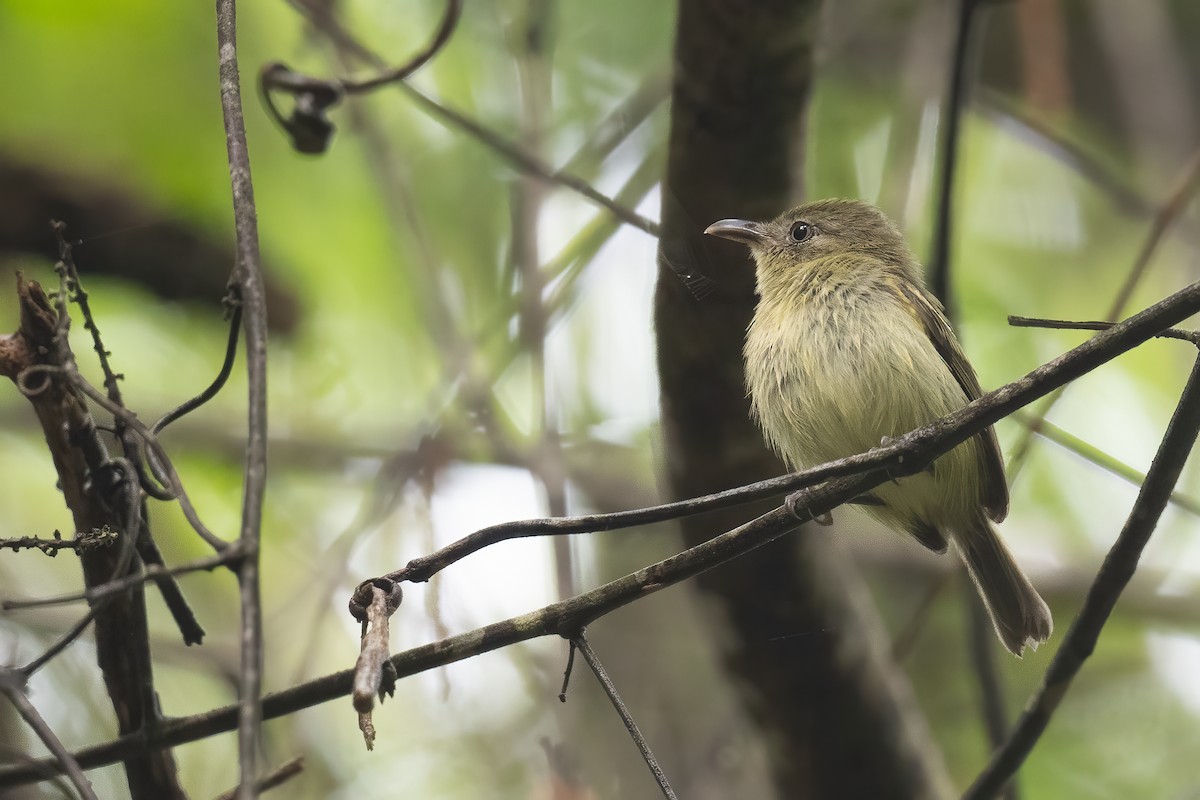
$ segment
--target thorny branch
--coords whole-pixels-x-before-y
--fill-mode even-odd
[[[101,528],[90,531],[80,532],[70,539],[63,539],[60,532],[56,530],[52,539],[46,539],[34,536],[0,539],[0,549],[10,549],[15,552],[24,549],[36,549],[52,557],[62,550],[70,550],[83,551],[95,548],[108,547],[117,542],[119,534],[111,528]]]
[[[98,585],[125,575],[136,564],[135,541],[143,529],[142,505],[136,471],[127,458],[111,458],[98,434],[96,424],[76,383],[58,378],[74,360],[66,335],[70,319],[65,314],[66,297],[60,297],[60,311],[56,314],[40,287],[18,275],[18,293],[21,323],[17,333],[0,338],[0,372],[14,381],[31,403],[37,415],[77,532],[109,527],[120,532],[120,547],[82,551],[81,560],[86,585]],[[34,674],[94,622],[97,658],[122,734],[134,734],[154,725],[159,716],[146,625],[144,593],[139,588],[100,600],[50,648],[20,670],[25,677]],[[141,752],[124,756],[126,774],[132,796],[166,798],[180,796],[172,754]]]
[[[89,332],[104,378],[105,393],[109,406],[125,409],[118,381],[125,376],[114,372],[109,361],[111,354],[105,346],[90,306],[89,296],[82,283],[71,245],[65,238],[66,224],[55,219],[51,223],[58,245],[59,259],[54,268],[60,279],[60,287],[56,300],[58,318],[56,324],[60,337],[65,341],[71,323],[67,303],[74,302],[79,308],[85,330]],[[204,631],[177,583],[168,574],[157,582],[158,589],[177,625],[186,644],[199,644],[203,639]],[[140,484],[148,493],[160,499],[171,499],[156,491],[146,472],[147,462],[153,472],[155,463],[144,458],[136,437],[132,436],[122,416],[116,416],[113,431],[126,460],[135,467]],[[142,563],[153,566],[163,566],[165,562],[149,528],[145,500],[138,499],[141,521],[136,531],[130,532]],[[73,371],[75,361],[71,358],[64,361],[64,366]]]

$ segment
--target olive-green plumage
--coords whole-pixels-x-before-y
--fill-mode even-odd
[[[745,344],[746,375],[754,415],[772,446],[795,468],[804,468],[865,451],[957,410],[982,392],[938,301],[923,287],[919,264],[895,226],[876,207],[854,200],[825,200],[806,204],[765,223],[725,220],[708,227],[708,233],[748,244],[757,264],[758,304]],[[1014,561],[989,520],[1002,521],[1008,510],[1008,492],[995,431],[990,428],[937,459],[928,472],[879,485],[872,494],[879,503],[865,510],[890,526],[905,530],[930,549],[942,553],[952,541],[978,587],[1001,641],[1015,655],[1048,639],[1053,627],[1049,610]]]

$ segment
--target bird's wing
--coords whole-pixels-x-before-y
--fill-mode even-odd
[[[888,281],[888,286],[899,295],[905,306],[922,327],[969,400],[975,400],[983,393],[977,377],[962,351],[939,301],[918,285],[906,280]],[[994,427],[990,426],[980,434],[984,488],[983,507],[995,522],[1002,521],[1008,511],[1009,497],[1003,461]]]

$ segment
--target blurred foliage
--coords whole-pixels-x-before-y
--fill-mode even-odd
[[[329,155],[316,159],[291,153],[251,91],[259,65],[275,59],[320,75],[343,70],[328,42],[284,2],[240,7],[242,74],[263,248],[277,278],[300,298],[300,328],[270,344],[271,477],[263,535],[269,691],[352,664],[357,628],[342,609],[351,586],[487,523],[543,513],[543,493],[522,460],[539,442],[537,381],[516,337],[511,198],[520,174],[485,145],[434,120],[395,89],[379,92],[336,114],[341,130]],[[110,184],[223,243],[232,232],[210,6],[130,0],[117,4],[12,2],[0,6],[0,62],[5,69],[0,157]],[[601,796],[651,796],[651,786],[587,674],[577,674],[568,706],[554,702],[564,654],[561,642],[540,641],[407,680],[377,714],[378,752],[364,754],[348,702],[330,703],[266,725],[269,762],[305,754],[306,773],[288,787],[293,796],[332,798],[395,793],[442,797],[540,797],[549,780],[542,736],[591,754],[582,769]],[[1009,381],[1084,338],[1082,333],[1008,328],[1006,314],[1091,319],[1105,315],[1149,228],[1040,142],[990,114],[969,113],[965,128],[952,282],[964,341],[986,387]],[[566,441],[571,511],[625,507],[653,499],[657,402],[649,318],[655,243],[560,189],[552,193],[536,229],[556,300],[547,347],[548,416]],[[940,85],[904,59],[922,46],[942,52],[947,16],[937,3],[861,1],[830,12],[810,116],[807,195],[854,195],[884,204],[923,253],[930,237]],[[1174,797],[1197,788],[1191,755],[1200,745],[1196,692],[1165,676],[1198,666],[1196,650],[1161,643],[1196,641],[1196,618],[1156,620],[1153,604],[1124,602],[1022,776],[1024,798]],[[572,0],[554,6],[552,96],[543,159],[565,164],[627,97],[669,68],[674,13],[668,4],[619,0],[599,5]],[[225,344],[218,296],[167,304],[127,281],[87,277],[89,237],[138,237],[138,230],[73,230],[81,270],[130,405],[148,420],[209,382]],[[1136,489],[1057,448],[1038,443],[1017,482],[1006,536],[1040,583],[1077,587],[1093,570],[1119,528]],[[1118,458],[1145,470],[1194,355],[1180,342],[1153,342],[1071,386],[1049,419]],[[410,593],[393,644],[399,650],[553,600],[549,545],[521,540],[476,556]],[[413,83],[511,141],[521,129],[514,32],[526,3],[469,3],[456,38]],[[653,681],[720,682],[712,663],[681,679],[679,661],[706,655],[682,633],[663,636],[628,612],[596,629],[629,681],[648,680],[641,709],[669,773],[690,773],[698,762],[756,764],[736,725],[707,734],[720,758],[684,750],[691,709],[659,698]],[[956,781],[965,786],[987,757],[957,592],[944,591],[905,664]],[[203,648],[181,649],[156,596],[150,600],[163,709],[180,716],[234,700],[237,612],[233,578],[218,572],[182,580],[210,634]],[[245,382],[237,371],[221,397],[165,436],[196,505],[214,531],[233,532],[239,515]],[[0,536],[41,534],[71,526],[27,403],[13,390],[0,393]],[[87,645],[77,645],[34,680],[34,700],[71,747],[110,736],[110,713]],[[652,216],[667,121],[663,103],[609,155],[578,164],[579,172]],[[442,11],[438,2],[358,0],[333,5],[364,44],[398,62],[423,44]],[[1142,169],[1158,158],[1081,112],[1054,121],[1156,207],[1177,173]],[[1146,591],[1196,596],[1200,557],[1194,516],[1170,513],[1146,556]],[[1189,209],[1158,250],[1128,309],[1141,307],[1195,277],[1196,212]],[[894,560],[864,558],[893,631],[904,628],[931,578],[911,549]],[[0,576],[7,597],[65,592],[79,583],[72,558],[4,554]],[[672,551],[673,539],[636,531],[599,557],[587,541],[573,548],[587,586]],[[235,782],[232,735],[179,748],[184,783],[195,796],[212,796]],[[26,661],[75,617],[63,609],[0,616],[4,652]],[[446,451],[423,465],[435,491],[389,484],[388,459],[415,450],[425,434],[440,436]],[[204,555],[176,508],[155,505],[151,520],[170,563]],[[1039,654],[1002,664],[1013,715],[1038,682],[1058,637]],[[699,629],[704,616],[680,589],[655,602]],[[53,285],[49,248],[44,259],[3,256],[4,264]],[[1200,26],[1194,3],[1154,4],[1178,22],[1180,41]],[[985,54],[1015,29],[1006,7],[987,15]],[[1061,636],[1081,600],[1077,589],[1049,594]],[[118,769],[93,773],[102,797],[124,792]],[[1088,38],[1080,3],[1063,5],[1074,36]],[[411,216],[389,213],[388,192],[400,186]],[[379,498],[381,512],[367,525],[357,517],[365,497]],[[395,169],[376,161],[367,125],[379,135]],[[96,375],[77,325],[72,337],[87,375]],[[1018,422],[999,426],[1006,451],[1024,432]],[[14,303],[0,301],[0,330],[16,327]],[[858,548],[869,554],[886,534],[865,529]],[[437,331],[467,343],[465,359]],[[1200,495],[1194,468],[1181,490]]]

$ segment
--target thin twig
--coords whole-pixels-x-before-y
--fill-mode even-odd
[[[970,51],[972,23],[981,0],[958,0],[958,19],[951,64],[950,81],[942,111],[938,197],[931,256],[929,261],[927,275],[931,291],[949,308],[952,303],[949,257],[953,234],[953,191],[959,152],[959,144],[964,104],[966,100],[966,75]]]
[[[350,94],[364,93],[384,85],[403,81],[427,63],[448,43],[456,28],[461,17],[462,7],[462,0],[447,0],[443,16],[439,26],[433,37],[423,50],[416,54],[406,63],[376,76],[361,80],[345,79],[340,81],[342,87]]]
[[[655,779],[664,797],[670,800],[678,800],[648,744],[640,731],[612,681],[587,640],[585,632],[581,629],[576,636],[572,637],[571,642],[582,656],[597,678]]]
[[[255,782],[255,793],[262,793],[279,786],[302,772],[304,767],[304,757],[296,757],[284,763]],[[215,800],[235,800],[238,789],[234,788],[218,796]]]
[[[956,318],[951,278],[952,272],[951,252],[954,229],[954,187],[959,156],[963,111],[966,102],[968,61],[972,51],[973,26],[981,0],[959,0],[957,24],[953,48],[949,84],[942,112],[938,198],[928,278],[931,290],[941,301],[950,320]],[[1003,712],[1003,687],[997,675],[996,662],[997,654],[990,622],[972,585],[966,582],[968,612],[966,616],[968,651],[981,694],[984,727],[992,748],[1003,742],[1006,725]],[[1018,800],[1015,788],[1008,800]]]
[[[242,318],[242,308],[240,302],[233,300],[229,320],[230,328],[225,356],[217,376],[209,386],[197,395],[164,414],[149,429],[155,436],[172,423],[201,407],[215,397],[224,386],[232,372],[236,357]]]
[[[25,694],[25,685],[26,677],[18,671],[6,668],[0,670],[0,692],[6,695],[19,714],[48,749],[80,796],[84,800],[98,800],[90,783],[79,764],[46,722]]]
[[[1042,420],[1034,433],[1040,436],[1135,486],[1139,487],[1146,481],[1146,474],[1125,463],[1047,420]],[[1178,491],[1172,491],[1169,501],[1182,510],[1196,516],[1200,516],[1200,501]],[[1019,411],[1011,417],[1026,427],[1032,427],[1036,418]]]
[[[242,517],[239,541],[242,554],[238,569],[241,610],[241,667],[239,673],[239,723],[238,728],[239,800],[252,800],[255,794],[256,762],[261,729],[261,694],[263,663],[261,604],[259,586],[259,547],[267,466],[267,408],[266,397],[267,317],[254,198],[239,81],[236,40],[236,0],[216,0],[221,107],[225,131],[235,220],[237,261],[232,280],[237,285],[244,308],[249,392],[248,429]]]
[[[345,96],[362,94],[388,84],[400,83],[435,56],[449,41],[461,17],[462,0],[447,0],[441,24],[427,47],[406,63],[396,68],[383,68],[382,59],[377,65],[382,71],[378,75],[363,79],[343,78],[324,79],[292,71],[286,64],[276,62],[265,65],[260,72],[259,84],[263,101],[269,114],[290,136],[293,147],[302,153],[321,154],[327,150],[335,132],[335,125],[327,115],[328,111],[339,104]],[[285,116],[275,104],[274,92],[286,92],[292,95],[293,103],[290,116]],[[332,19],[327,9],[323,9],[320,17]]]
[[[67,296],[59,298],[63,304],[68,298],[79,306],[85,329],[91,334],[94,350],[97,355],[104,379],[104,385],[110,399],[118,405],[123,405],[118,380],[123,377],[113,372],[109,359],[111,353],[104,347],[98,327],[90,309],[89,296],[82,285],[73,256],[71,244],[66,241],[64,235],[66,224],[56,219],[50,223],[57,240],[59,252],[59,259],[56,269],[60,274]],[[65,305],[60,305],[60,314],[66,314]]]
[[[55,267],[60,277],[59,322],[64,337],[71,321],[65,304],[68,298],[79,306],[85,329],[90,333],[103,375],[106,394],[112,406],[125,409],[119,385],[124,376],[114,372],[109,361],[111,354],[104,346],[100,332],[90,307],[89,296],[82,284],[71,244],[65,240],[66,224],[57,220],[50,223],[58,242],[59,260]],[[178,584],[170,576],[160,579],[157,586],[183,637],[186,644],[201,643],[204,632]],[[146,475],[146,465],[159,476],[155,462],[139,449],[137,439],[131,436],[122,416],[114,420],[113,434],[120,444],[124,457],[134,465],[140,483],[150,496],[165,500],[170,499]],[[165,562],[146,521],[148,516],[144,500],[140,500],[142,525],[128,534],[134,539],[138,554],[145,565],[164,566]]]
[[[1148,266],[1166,232],[1184,211],[1200,184],[1200,147],[1191,157],[1158,214],[1153,217],[1150,230],[1144,240],[1133,265],[1124,282],[1115,296],[1106,316],[1110,321],[1118,318],[1127,306],[1137,285]]]
[[[202,539],[220,553],[230,545],[212,533],[201,521],[169,457],[159,441],[137,417],[134,413],[123,407],[115,404],[103,393],[90,384],[78,371],[73,363],[66,367],[43,364],[27,367],[18,377],[17,386],[27,395],[38,391],[28,383],[30,377],[40,374],[55,374],[64,376],[69,383],[118,419],[134,433],[140,437],[153,452],[168,481],[168,487],[178,502],[186,519]]]
[[[108,547],[119,541],[119,533],[107,527],[77,534],[71,539],[62,539],[59,531],[55,531],[53,538],[47,539],[34,536],[0,539],[0,549],[10,549],[15,552],[24,549],[36,549],[52,557],[62,550],[70,550],[83,551],[95,548]]]
[[[1115,321],[1123,312],[1129,301],[1136,286],[1164,238],[1165,233],[1186,207],[1190,199],[1200,185],[1200,148],[1198,148],[1172,191],[1154,215],[1141,247],[1127,278],[1114,297],[1108,316],[1108,321]],[[1030,432],[1021,436],[1012,446],[1008,466],[1010,485],[1024,467],[1034,435]],[[1046,419],[1062,394],[1058,393],[1050,396],[1036,413],[1035,429],[1039,421]]]
[[[534,445],[528,462],[532,473],[543,487],[548,517],[566,516],[566,495],[562,447],[547,385],[545,350],[548,320],[539,244],[539,233],[546,186],[533,176],[523,173],[512,188],[511,215],[512,222],[511,257],[518,285],[518,345],[530,360],[531,394]],[[510,37],[520,87],[521,109],[521,140],[527,153],[540,160],[544,145],[545,112],[550,99],[550,73],[548,60],[552,52],[553,7],[544,0],[538,0],[527,7],[522,26],[515,29]],[[573,568],[569,540],[556,539],[553,544],[555,588],[559,597],[575,595]]]
[[[947,570],[931,580],[913,612],[910,615],[908,621],[895,636],[892,642],[891,653],[893,659],[898,663],[903,663],[908,657],[930,617],[937,599],[951,583],[955,575],[954,571]]]
[[[1008,735],[1010,728],[1003,682],[997,667],[997,642],[989,616],[972,581],[961,581],[966,611],[966,624],[968,631],[970,661],[977,683],[982,716],[990,751],[1002,746]],[[1008,800],[1019,800],[1020,788],[1013,780],[1007,788],[1005,795]]]
[[[973,86],[973,106],[1003,129],[1072,170],[1111,199],[1120,210],[1141,216],[1149,216],[1156,211],[1152,203],[1134,189],[1107,164],[1101,156],[1088,148],[1085,143],[1070,138],[1065,132],[1057,130],[1049,121],[1029,108],[1026,100],[985,85]]]
[[[202,571],[208,571],[235,563],[241,557],[236,544],[218,554],[171,567],[156,565],[146,567],[142,572],[129,575],[90,587],[81,592],[71,593],[49,598],[41,598],[34,600],[0,600],[0,610],[9,610],[45,607],[87,600],[92,602],[113,594],[118,594],[138,585],[168,577]]]
[[[398,87],[434,118],[451,127],[466,133],[510,161],[521,171],[575,192],[607,210],[620,220],[654,237],[659,237],[660,229],[657,223],[619,204],[596,189],[591,184],[564,170],[554,169],[529,152],[522,146],[504,139],[477,121],[421,92],[407,83],[401,82]]]
[[[1067,633],[1044,678],[1003,747],[998,750],[964,796],[964,800],[984,800],[995,796],[1014,775],[1038,741],[1067,692],[1072,681],[1094,650],[1099,636],[1121,593],[1135,572],[1141,554],[1168,503],[1169,498],[1200,431],[1200,361],[1198,357],[1139,494],[1120,533],[1105,559],[1085,599],[1083,607]]]
[[[1116,323],[1107,321],[1080,321],[1027,317],[1015,315],[1009,315],[1007,319],[1009,326],[1052,329],[1065,329],[1098,331],[1110,329]],[[1155,338],[1162,338],[1186,341],[1200,346],[1200,331],[1186,330],[1172,328],[1159,332]]]

